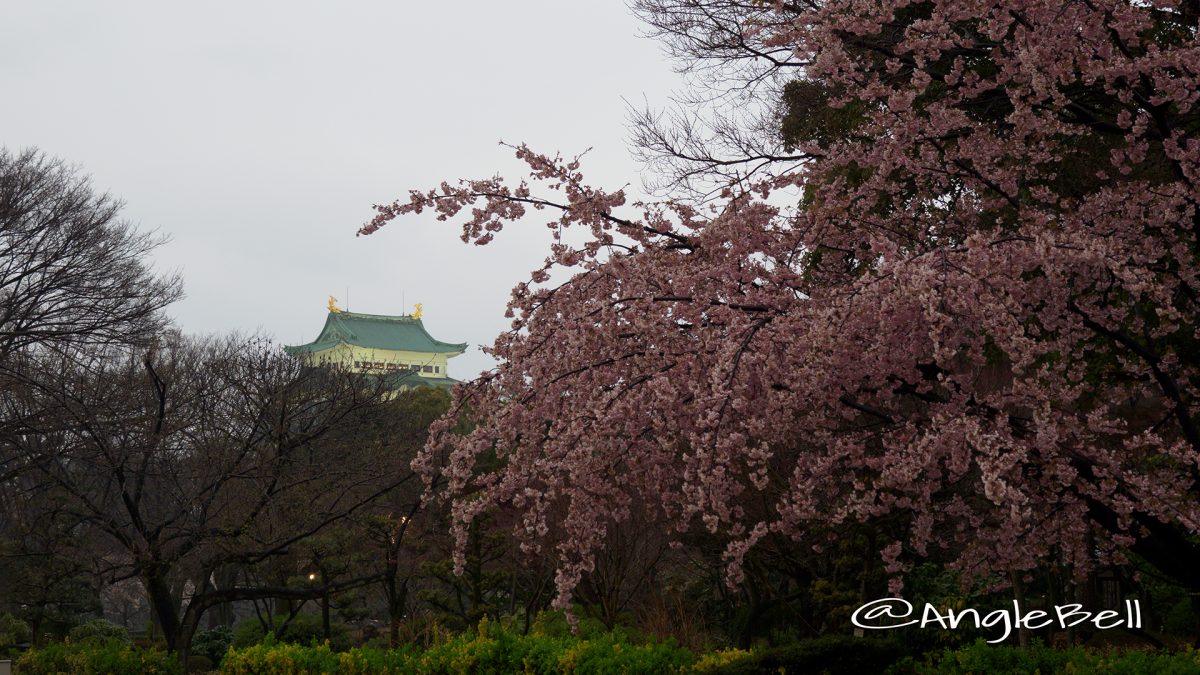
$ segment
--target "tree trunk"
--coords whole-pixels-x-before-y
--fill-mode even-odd
[[[389,646],[393,648],[399,646],[399,628],[403,621],[406,606],[408,578],[398,583],[396,578],[397,570],[389,570],[389,578],[385,580],[385,588],[387,595],[389,622]]]
[[[33,647],[38,648],[43,647],[42,623],[40,613],[30,620],[31,640]]]
[[[163,633],[167,646],[167,651],[176,654],[181,665],[186,669],[192,640],[207,606],[193,598],[180,618],[180,599],[173,593],[164,574],[153,574],[144,579],[154,616]],[[202,586],[196,592],[203,593],[206,587]]]
[[[322,594],[321,601],[323,637],[327,641],[331,639],[330,614],[329,592],[326,590]]]
[[[1014,600],[1022,613],[1027,613],[1025,589],[1023,580],[1018,572],[1013,572],[1010,576],[1013,589]],[[1031,631],[1025,624],[1021,624],[1018,630],[1018,644],[1021,649],[1029,649],[1031,638]]]
[[[189,605],[179,626],[175,641],[177,655],[185,673],[190,655],[191,643],[199,626],[206,607],[192,600]]]
[[[158,573],[151,573],[146,576],[144,580],[152,609],[157,623],[162,630],[169,652],[175,652],[180,626],[177,603],[165,575]]]

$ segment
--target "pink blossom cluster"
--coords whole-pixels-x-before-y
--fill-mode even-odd
[[[675,202],[626,206],[624,195],[587,186],[576,162],[516,149],[547,198],[497,178],[442,186],[383,207],[361,233],[370,234],[398,216],[433,209],[441,220],[463,219],[463,240],[483,244],[529,209],[548,212],[555,239],[544,266],[514,289],[509,307],[514,326],[491,347],[499,367],[455,393],[458,409],[468,407],[479,424],[465,437],[448,433],[457,410],[440,423],[417,468],[446,478],[460,543],[474,517],[502,506],[520,513],[517,532],[531,549],[551,545],[559,561],[558,604],[565,606],[613,524],[650,509],[681,533],[701,528],[728,541],[729,579],[739,581],[743,557],[769,533],[817,546],[816,529],[890,516],[903,523],[903,536],[884,542],[880,554],[897,581],[913,560],[934,554],[951,559],[966,577],[1031,569],[1050,557],[1079,570],[1132,549],[1166,573],[1200,590],[1200,550],[1188,541],[1200,531],[1200,344],[1196,334],[1200,292],[1200,53],[1195,2],[1095,0],[931,0],[923,3],[834,0],[776,5],[779,19],[761,25],[760,40],[790,47],[809,64],[803,76],[836,91],[835,106],[858,101],[864,118],[833,144],[803,149],[820,158],[750,189],[732,189],[712,211]],[[806,191],[803,205],[781,210],[771,193],[797,185]],[[559,234],[581,227],[587,243],[569,247]],[[556,266],[571,270],[565,284],[546,283]],[[495,453],[499,468],[482,472],[477,462]]]

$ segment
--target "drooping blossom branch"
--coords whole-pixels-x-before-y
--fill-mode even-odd
[[[935,554],[951,558],[966,577],[1030,569],[1051,556],[1079,571],[1132,550],[1191,589],[1200,591],[1200,440],[1200,352],[1197,290],[1200,286],[1200,50],[1194,6],[1187,2],[1066,2],[864,3],[780,3],[755,39],[786,48],[806,65],[802,80],[827,92],[791,141],[812,159],[707,209],[675,203],[626,207],[624,194],[587,187],[578,164],[515,148],[550,197],[496,178],[443,186],[383,207],[361,233],[369,234],[398,216],[433,209],[440,220],[463,219],[463,240],[483,244],[530,209],[553,211],[551,256],[511,297],[514,326],[492,347],[498,369],[455,394],[480,422],[467,436],[449,435],[450,417],[440,424],[418,467],[445,475],[461,542],[472,519],[500,505],[518,509],[526,546],[554,545],[560,561],[558,604],[565,605],[613,524],[651,511],[683,532],[701,528],[725,538],[730,581],[739,581],[743,557],[768,534],[806,542],[831,525],[893,518],[905,531],[879,551],[897,584],[912,559]],[[781,211],[768,195],[794,185],[806,193],[798,211]],[[563,243],[567,227],[582,230],[582,246]],[[556,265],[573,275],[557,286],[547,283]],[[772,503],[767,517],[747,504]]]

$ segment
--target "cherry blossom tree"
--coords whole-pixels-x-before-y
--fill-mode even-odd
[[[512,185],[498,178],[443,185],[384,206],[360,232],[368,235],[400,216],[432,209],[440,220],[462,220],[464,241],[486,245],[508,223],[542,212],[555,237],[544,265],[514,288],[509,306],[513,326],[491,348],[499,367],[455,393],[455,408],[435,431],[417,466],[448,481],[460,543],[472,521],[498,506],[521,512],[519,532],[528,547],[553,546],[559,560],[557,604],[565,606],[613,526],[648,510],[681,533],[701,528],[724,539],[731,583],[746,553],[770,535],[817,547],[841,524],[888,518],[904,531],[879,550],[898,588],[911,561],[930,555],[948,556],[966,579],[1029,570],[1051,557],[1077,570],[1133,552],[1192,591],[1200,591],[1200,326],[1200,110],[1200,4],[1194,1],[1054,0],[927,2],[741,2],[681,0],[648,4],[666,26],[708,25],[707,48],[757,51],[787,68],[786,156],[761,156],[778,170],[737,174],[715,201],[628,204],[625,193],[588,186],[578,162],[515,147],[533,180]],[[465,405],[480,423],[465,437],[444,433]],[[719,157],[681,152],[693,170],[729,165]],[[557,267],[570,278],[549,284]]]

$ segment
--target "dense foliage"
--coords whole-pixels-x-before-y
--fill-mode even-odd
[[[123,675],[173,675],[182,672],[179,659],[161,650],[134,648],[120,641],[112,641],[105,643],[86,641],[78,644],[66,644],[58,643],[24,653],[15,663],[15,671],[23,675],[57,675],[64,673]]]
[[[1200,666],[1200,660],[1194,650],[1170,654],[1140,651],[1104,652],[1082,648],[1054,649],[1039,644],[1027,650],[979,643],[922,657],[907,654],[897,642],[841,636],[804,641],[780,648],[750,651],[724,650],[695,654],[666,643],[636,644],[620,633],[597,634],[589,638],[536,635],[521,636],[493,629],[490,633],[464,635],[423,651],[411,648],[392,650],[357,648],[339,654],[326,646],[310,646],[267,644],[232,652],[222,666],[222,674],[291,675],[301,673],[537,673],[541,674],[600,673],[706,673],[710,675],[736,675],[772,672],[784,672],[798,675],[878,673],[936,675],[967,673],[1008,674],[1051,673],[1194,673]]]
[[[1111,673],[1115,675],[1183,675],[1196,672],[1200,667],[1200,653],[1191,650],[1170,654],[1136,651],[1106,653],[1079,647],[1054,649],[1041,645],[1029,649],[992,645],[980,642],[972,646],[942,653],[915,667],[915,672],[925,675],[949,675],[963,673],[980,673],[1022,675],[1028,673]]]
[[[206,658],[210,664],[219,664],[234,641],[234,630],[226,625],[196,633],[192,643],[192,655]]]
[[[409,647],[397,650],[358,648],[339,653],[326,646],[281,645],[269,640],[257,646],[232,651],[222,663],[221,672],[235,674],[285,675],[293,673],[461,673],[475,672],[506,673],[654,673],[677,672],[695,660],[691,653],[669,642],[636,643],[620,632],[596,634],[589,638],[552,636],[536,633],[525,635],[492,626],[485,619],[479,627],[424,650]]]
[[[123,627],[103,619],[93,619],[76,625],[68,632],[66,641],[71,644],[106,644],[112,642],[128,645],[130,641],[129,631]]]
[[[11,614],[0,614],[0,658],[10,657],[16,650],[18,645],[28,644],[32,636],[29,625]]]

